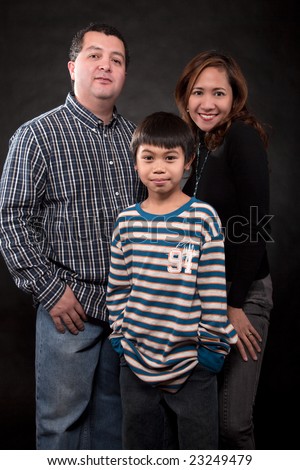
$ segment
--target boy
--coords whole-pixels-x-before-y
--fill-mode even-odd
[[[216,449],[218,445],[218,415],[216,374],[222,367],[225,356],[237,339],[236,333],[227,317],[223,238],[218,216],[211,206],[186,195],[181,191],[181,182],[184,171],[189,169],[193,160],[195,147],[193,135],[187,124],[177,116],[169,113],[159,112],[148,116],[134,132],[131,144],[136,169],[141,180],[148,189],[148,197],[144,202],[129,207],[119,215],[113,235],[110,271],[107,298],[112,333],[110,337],[113,347],[121,357],[121,373],[120,377],[123,413],[123,448],[128,449],[155,449],[170,448],[167,438],[167,432],[173,422],[172,434],[176,433],[178,449]]]

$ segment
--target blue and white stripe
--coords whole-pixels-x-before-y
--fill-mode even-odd
[[[144,212],[139,204],[129,207],[119,215],[113,236],[110,271],[107,295],[110,322],[113,330],[111,337],[112,344],[119,353],[125,355],[126,361],[137,376],[151,385],[155,385],[174,393],[184,382],[199,361],[214,371],[219,370],[230,347],[237,339],[236,333],[227,318],[226,284],[223,237],[218,216],[211,206],[192,198],[186,205],[168,215],[155,215]]]

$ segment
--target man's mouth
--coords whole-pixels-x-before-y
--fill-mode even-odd
[[[103,76],[98,76],[100,77],[95,77],[96,82],[97,81],[100,81],[104,83],[111,83],[111,79],[107,77]]]

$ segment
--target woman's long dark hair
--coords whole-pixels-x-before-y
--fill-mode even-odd
[[[213,51],[206,51],[198,54],[186,65],[177,83],[175,91],[175,99],[182,118],[190,125],[196,137],[199,137],[199,129],[190,117],[187,109],[190,96],[195,83],[200,73],[207,67],[214,67],[225,70],[233,93],[233,102],[231,111],[222,124],[206,133],[204,137],[206,146],[210,149],[214,149],[221,144],[226,133],[233,121],[239,119],[256,128],[266,148],[268,141],[268,137],[263,127],[254,116],[250,114],[247,108],[248,90],[246,79],[237,63],[232,57]]]

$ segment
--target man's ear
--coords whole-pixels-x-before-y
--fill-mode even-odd
[[[75,62],[73,61],[69,61],[68,64],[68,69],[70,74],[71,80],[75,81],[74,80],[74,76]]]

